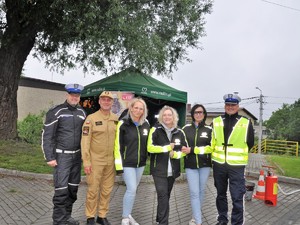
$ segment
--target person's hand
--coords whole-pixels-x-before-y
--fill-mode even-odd
[[[175,144],[175,143],[170,143],[171,148],[173,151]]]
[[[48,161],[47,164],[48,165],[51,167],[53,167],[57,166],[57,161],[55,160],[50,160],[52,161]]]
[[[91,174],[92,170],[92,167],[90,166],[86,166],[88,167],[84,167],[84,171],[86,175],[87,175]]]
[[[169,152],[170,159],[171,158],[173,158],[174,152],[173,150]]]
[[[191,152],[191,148],[189,147],[184,146],[181,148],[181,152],[186,153],[184,154],[189,154]]]

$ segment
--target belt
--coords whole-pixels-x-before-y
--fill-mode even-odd
[[[56,149],[56,153],[60,153],[73,154],[80,151],[80,149],[73,151],[66,150]]]

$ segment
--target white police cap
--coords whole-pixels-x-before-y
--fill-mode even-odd
[[[65,88],[68,93],[79,93],[79,95],[84,88],[84,86],[77,84],[67,84],[66,83]]]
[[[223,97],[224,100],[226,104],[239,104],[239,103],[241,100],[241,98],[236,94],[225,94]]]

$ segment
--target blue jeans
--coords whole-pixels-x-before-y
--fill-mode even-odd
[[[122,216],[123,218],[127,217],[131,214],[133,207],[136,195],[137,188],[140,182],[144,169],[144,167],[132,168],[134,167],[124,167],[123,169],[124,173],[123,174],[123,178],[125,182],[126,186],[126,191],[124,195],[123,202],[123,212]]]
[[[210,174],[210,167],[204,167],[197,169],[193,169],[187,168],[185,169],[190,193],[190,197],[193,215],[193,217],[196,221],[197,224],[202,224],[202,215],[201,208],[204,200],[206,183]]]

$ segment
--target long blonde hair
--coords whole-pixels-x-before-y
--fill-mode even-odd
[[[173,126],[171,127],[176,128],[178,125],[179,117],[177,111],[173,108],[167,105],[165,105],[159,112],[159,114],[158,119],[159,123],[164,124],[163,121],[163,114],[166,110],[170,110],[172,112],[173,118]]]
[[[133,98],[130,102],[128,108],[128,113],[132,119],[132,113],[131,111],[134,106],[136,102],[139,102],[143,104],[144,112],[142,116],[140,117],[139,124],[143,124],[145,121],[148,115],[148,111],[147,106],[145,102],[142,98]]]

